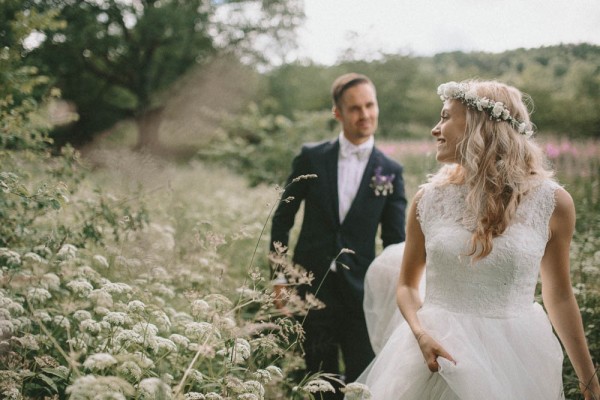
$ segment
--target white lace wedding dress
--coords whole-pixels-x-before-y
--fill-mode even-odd
[[[451,354],[457,364],[438,358],[441,368],[437,374],[428,370],[419,347],[408,325],[400,321],[396,323],[391,334],[385,329],[375,330],[389,337],[373,362],[358,380],[369,385],[374,400],[491,400],[564,400],[562,385],[562,350],[544,310],[534,299],[541,261],[548,238],[548,224],[555,205],[554,193],[559,185],[546,179],[526,195],[518,208],[516,218],[503,235],[495,239],[493,250],[485,259],[474,263],[466,256],[472,220],[465,211],[465,187],[455,185],[435,186],[427,184],[417,208],[419,221],[426,238],[426,291],[423,306],[417,313],[423,328]],[[367,287],[368,297],[387,290],[376,285],[396,284],[384,279],[378,283],[372,280]],[[375,344],[382,338],[374,337]]]

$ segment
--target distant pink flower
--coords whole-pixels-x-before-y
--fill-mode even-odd
[[[545,147],[546,153],[549,158],[557,158],[560,154],[561,152],[559,147],[552,143],[547,143]]]

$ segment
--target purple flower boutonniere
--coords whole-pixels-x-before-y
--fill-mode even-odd
[[[371,179],[370,187],[374,189],[375,196],[386,196],[393,193],[393,181],[395,177],[395,174],[386,175],[382,174],[382,167],[378,167],[375,169],[375,173]]]

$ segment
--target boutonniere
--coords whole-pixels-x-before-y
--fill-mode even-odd
[[[371,179],[370,187],[373,188],[376,196],[380,196],[381,195],[386,196],[393,193],[393,181],[395,177],[395,174],[386,175],[382,174],[382,167],[380,166],[375,169],[375,173]]]

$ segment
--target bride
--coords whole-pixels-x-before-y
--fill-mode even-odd
[[[438,92],[444,102],[440,120],[431,133],[437,140],[436,160],[445,164],[418,192],[409,211],[406,240],[396,295],[397,302],[405,322],[395,310],[380,305],[390,281],[388,277],[377,278],[378,271],[395,272],[386,267],[376,267],[367,275],[365,306],[373,346],[378,355],[358,380],[368,386],[374,400],[476,400],[485,399],[554,400],[564,399],[562,380],[563,353],[554,328],[578,376],[585,400],[600,399],[600,387],[585,339],[580,313],[570,284],[569,249],[575,222],[575,209],[571,196],[552,179],[552,172],[544,167],[543,153],[531,138],[532,126],[522,94],[515,88],[493,81],[466,81],[461,83],[450,82],[439,87]],[[544,309],[533,299],[539,275],[541,279]],[[401,259],[402,245],[393,249],[392,261]],[[420,293],[425,270],[427,285],[424,300]]]

